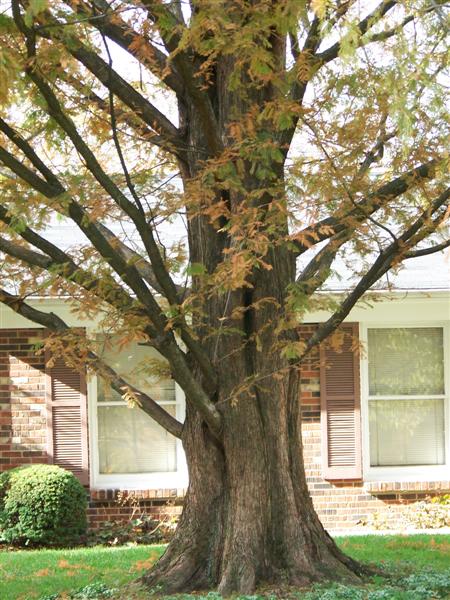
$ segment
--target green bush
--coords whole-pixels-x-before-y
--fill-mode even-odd
[[[20,467],[0,474],[0,541],[14,544],[53,545],[67,545],[75,543],[86,533],[87,525],[86,513],[87,505],[87,494],[83,487],[72,473],[56,466],[40,464],[31,466]]]

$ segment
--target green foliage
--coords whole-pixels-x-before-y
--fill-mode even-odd
[[[448,598],[450,593],[450,573],[446,572],[424,571],[409,575],[400,579],[392,577],[390,581],[386,580],[374,590],[372,587],[350,586],[340,584],[334,585],[318,585],[312,591],[300,596],[304,600],[425,600],[443,598]]]
[[[372,514],[365,524],[374,529],[380,530],[385,529],[406,529],[410,528],[421,529],[438,529],[450,526],[450,495],[444,495],[404,505],[400,508],[396,507],[396,512],[391,511]]]
[[[40,464],[13,469],[0,475],[0,540],[11,544],[66,545],[76,543],[86,531],[87,525],[86,515],[87,501],[86,493],[83,487],[72,473],[56,466]]]
[[[378,575],[362,586],[322,586],[300,591],[295,588],[261,591],[251,596],[239,596],[233,600],[308,600],[307,594],[314,594],[313,600],[337,600],[347,593],[347,598],[363,598],[367,600],[415,600],[445,598],[448,591],[450,568],[449,535],[377,536],[340,537],[337,541],[341,549],[356,559],[380,565],[385,576]],[[63,550],[45,549],[29,551],[0,552],[0,564],[9,577],[0,579],[0,599],[43,597],[47,600],[67,599],[84,590],[101,590],[100,584],[106,586],[105,591],[120,588],[114,598],[120,599],[141,600],[148,597],[148,590],[138,590],[136,595],[128,596],[121,587],[142,573],[162,555],[165,546],[133,546],[108,548],[102,547]],[[164,600],[223,600],[217,592],[195,596],[187,594],[165,597]],[[422,595],[425,587],[427,596]]]
[[[437,504],[445,506],[450,506],[450,494],[446,494],[442,495],[436,496],[431,499],[431,503],[433,504]]]
[[[424,571],[395,580],[377,578],[376,582],[358,586],[354,585],[334,584],[318,584],[309,591],[299,591],[292,589],[285,592],[280,590],[251,595],[236,595],[235,600],[290,600],[435,600],[449,597],[450,591],[450,574],[431,571]],[[43,597],[39,600],[56,600],[64,598],[76,600],[87,600],[98,598],[122,597],[120,590],[114,590],[101,583],[95,583],[63,595],[51,595]],[[158,587],[149,592],[150,597],[154,596],[167,600],[225,600],[218,592],[211,592],[201,595],[180,594],[172,596],[160,596],[161,591]]]
[[[94,600],[113,597],[117,590],[106,585],[102,583],[92,583],[78,589],[63,596],[59,594],[53,594],[42,596],[39,600],[56,600],[63,597],[69,600]]]
[[[399,585],[409,590],[414,593],[418,594],[423,593],[425,598],[441,598],[448,597],[450,593],[450,575],[449,571],[440,573],[430,571],[428,572],[421,572],[412,574],[405,578],[399,581]],[[429,595],[425,596],[427,592]]]
[[[99,528],[92,531],[89,535],[89,543],[92,545],[101,545],[116,546],[130,543],[137,544],[146,544],[165,543],[171,540],[176,529],[176,519],[161,521],[156,520],[147,515],[141,515],[140,517],[131,519],[127,522],[109,521],[105,523]]]

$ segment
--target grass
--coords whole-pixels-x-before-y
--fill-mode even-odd
[[[450,570],[450,535],[418,535],[363,536],[359,537],[337,538],[338,544],[345,553],[362,562],[381,564],[409,563],[417,569],[431,567],[435,570]]]
[[[54,550],[4,551],[0,552],[0,600],[30,600],[54,593],[60,593],[86,586],[94,582],[102,582],[111,587],[118,587],[136,578],[152,565],[164,551],[165,546],[136,546],[108,548],[102,547],[84,548],[68,550]]]
[[[117,588],[135,579],[155,562],[164,550],[164,546],[137,546],[129,547],[106,548],[102,547],[59,550],[0,551],[0,599],[5,600],[36,600],[47,595],[66,592],[84,587],[94,583],[102,583],[111,588]],[[403,573],[406,564],[410,572],[416,573],[428,568],[445,573],[450,574],[450,535],[424,535],[402,536],[373,536],[338,538],[338,544],[348,554],[361,561],[385,565],[391,572],[401,568]],[[407,594],[405,598],[413,598],[412,594]],[[192,597],[184,595],[183,600]]]

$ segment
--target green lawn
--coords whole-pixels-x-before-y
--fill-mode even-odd
[[[337,538],[338,544],[347,554],[365,563],[389,564],[401,562],[408,562],[420,569],[428,567],[438,570],[450,570],[450,535],[439,535],[404,535],[380,536],[372,535],[357,537]]]
[[[103,583],[112,588],[116,588],[135,578],[152,565],[164,550],[164,546],[140,546],[134,547],[105,548],[101,547],[70,550],[0,551],[0,600],[27,600],[37,599],[43,596],[78,589],[93,583]],[[428,568],[448,574],[450,579],[450,535],[415,535],[413,536],[372,536],[339,538],[338,542],[345,552],[362,561],[386,565],[391,572],[409,565],[410,571],[416,573]],[[413,595],[407,594],[404,598],[408,600]]]
[[[85,586],[93,582],[102,582],[112,587],[117,587],[137,577],[157,560],[164,550],[164,546],[137,546],[108,548],[100,547],[66,550],[0,551],[0,600],[35,599],[54,593],[67,591]]]

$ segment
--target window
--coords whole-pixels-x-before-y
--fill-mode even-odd
[[[446,398],[444,366],[444,332],[442,327],[391,328],[369,328],[367,337],[368,349],[368,397],[370,460],[370,467],[437,465],[445,465],[445,410]]]
[[[136,473],[169,472],[176,471],[177,464],[176,449],[176,439],[167,432],[139,408],[129,408],[118,393],[106,386],[104,381],[100,379],[98,383],[98,438],[99,470],[100,474],[117,473]],[[173,380],[169,380],[151,388],[149,392],[167,411],[176,416],[175,384]]]
[[[119,393],[98,376],[91,386],[91,398],[95,398],[91,411],[93,426],[91,441],[93,448],[93,485],[98,487],[115,486],[126,488],[150,488],[185,487],[187,482],[185,458],[180,441],[167,432],[138,407],[129,408]],[[153,349],[135,344],[129,346],[124,350],[118,350],[110,343],[100,351],[103,360],[128,381],[146,392],[176,418],[182,421],[184,417],[184,399],[181,391],[171,378],[157,380],[149,375],[154,361],[161,358]]]

